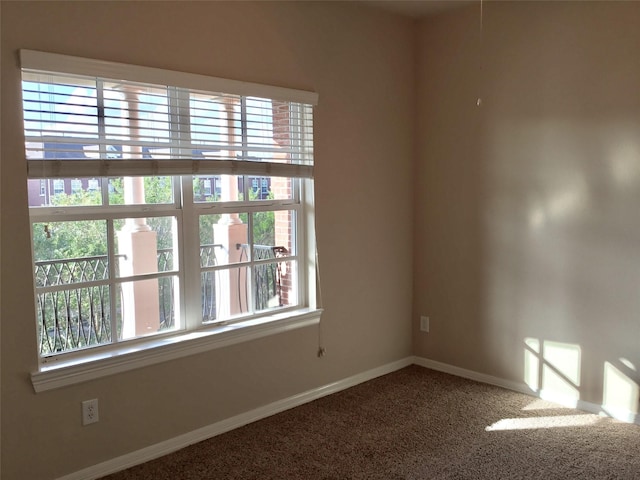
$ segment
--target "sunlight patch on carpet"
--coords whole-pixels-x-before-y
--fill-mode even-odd
[[[602,419],[596,415],[586,414],[582,415],[546,416],[542,417],[518,418],[503,419],[485,428],[485,431],[495,431],[514,430],[571,427],[577,427],[594,425]]]
[[[542,399],[536,399],[521,409],[524,411],[544,410],[555,409],[553,410],[560,409],[571,409],[571,407],[560,404]]]

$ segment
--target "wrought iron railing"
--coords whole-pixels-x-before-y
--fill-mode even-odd
[[[214,271],[204,271],[201,276],[202,318],[204,322],[216,320],[216,284]],[[220,248],[220,245],[202,245],[200,252],[200,264],[202,268],[211,267],[216,265],[216,248]]]
[[[160,319],[159,330],[167,330],[172,328],[175,324],[174,279],[171,277],[162,277],[158,279],[159,297],[159,307]],[[169,271],[173,269],[173,249],[160,249],[157,251],[158,271]]]
[[[42,354],[50,353],[106,343],[111,340],[110,303],[110,288],[99,282],[108,278],[107,256],[94,256],[75,259],[36,262],[35,269],[36,288],[48,290],[37,294],[37,310],[39,329],[39,347]],[[62,285],[68,285],[72,287],[61,289],[47,289],[47,287],[56,287]],[[92,286],[85,285],[90,282],[97,282]],[[74,288],[74,284],[79,286]]]
[[[264,310],[272,306],[274,301],[280,302],[277,298],[277,271],[275,263],[265,263],[256,265],[253,276],[253,286],[254,304],[256,310]],[[274,247],[261,245],[253,245],[253,259],[258,260],[275,259]],[[243,245],[242,248],[248,248],[248,245]]]
[[[35,262],[35,275],[37,292],[37,311],[39,331],[39,348],[42,355],[50,354],[109,343],[112,342],[111,295],[115,295],[116,310],[120,312],[122,304],[121,291],[113,292],[106,282],[109,277],[108,256],[97,256]],[[277,264],[269,262],[255,265],[252,276],[253,306],[258,311],[279,305],[278,276]],[[175,324],[175,305],[174,276],[158,277],[160,321],[160,330],[172,329]],[[203,320],[216,320],[216,270],[203,271],[201,286]],[[201,245],[200,254],[201,267],[216,266],[215,251],[220,245]],[[161,249],[157,251],[158,271],[170,271],[173,267],[173,249]],[[276,259],[276,246],[253,245],[253,260]],[[238,285],[237,294],[246,298],[248,286]],[[121,334],[120,325],[116,325],[117,335]],[[248,245],[239,245],[244,249],[248,249]]]

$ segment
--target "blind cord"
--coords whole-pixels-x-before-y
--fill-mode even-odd
[[[317,306],[318,308],[322,308],[322,290],[320,278],[319,262],[319,258],[317,244],[317,239],[316,242],[316,250],[315,254],[316,270],[317,292],[318,297]],[[318,324],[318,345],[317,356],[320,358],[326,354],[326,350],[323,344],[322,317],[320,317]]]
[[[480,38],[479,45],[479,88],[478,86],[479,95],[476,103],[477,107],[481,107],[483,102],[482,95],[483,71],[483,63],[484,59],[483,50],[483,0],[480,0],[480,30],[479,34]]]
[[[316,303],[316,308],[323,309],[323,299],[321,281],[319,258],[319,256],[317,226],[317,215],[315,211],[315,200],[314,201],[314,215],[313,219],[315,238],[315,257],[316,289],[317,296]],[[318,346],[317,355],[319,358],[324,357],[326,353],[326,349],[324,346],[324,342],[322,324],[322,316],[321,316],[318,323]],[[315,180],[312,184],[314,189],[313,195],[315,199]]]

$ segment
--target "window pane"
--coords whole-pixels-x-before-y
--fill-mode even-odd
[[[102,220],[91,221],[34,223],[32,232],[34,257],[39,342],[40,354],[45,355],[103,344],[111,342],[110,319],[110,290],[107,284],[95,285],[100,282],[106,282],[109,277],[109,266],[107,252],[106,222]]]
[[[248,304],[248,267],[240,267],[221,270],[202,272],[201,277],[202,299],[203,322],[226,320],[232,317],[248,313],[250,308]]]
[[[254,254],[257,259],[274,257],[265,257],[258,252],[266,249],[271,250],[275,247],[279,247],[279,256],[287,256],[295,254],[294,248],[295,246],[295,211],[289,210],[282,210],[280,211],[272,211],[256,212],[252,213],[253,227],[253,234],[252,239],[254,246]]]
[[[161,204],[170,204],[174,203],[173,182],[172,176],[156,176],[154,177],[125,177],[109,178],[109,204],[114,205]]]
[[[297,288],[297,263],[293,261],[271,262],[258,264],[253,267],[251,279],[247,277],[248,267],[235,268],[202,272],[201,277],[203,322],[218,321],[249,313],[251,306],[247,301],[251,290],[253,309],[257,311],[261,311],[288,306],[296,305],[298,301]]]
[[[47,223],[34,223],[32,234],[34,249],[34,261],[50,261],[63,262],[67,265],[80,260],[84,260],[88,257],[96,257],[107,263],[107,244],[106,221],[102,220],[86,220],[82,221],[51,222]]]
[[[216,271],[206,271],[201,273],[201,288],[202,310],[202,322],[210,322],[216,320],[217,316],[217,308]]]
[[[223,245],[215,245],[214,240],[214,225],[218,223],[221,217],[218,213],[213,215],[200,215],[199,220],[200,257],[202,267],[212,266],[216,265],[215,248],[219,248]]]
[[[257,200],[270,200],[274,199],[279,200],[290,200],[295,198],[294,195],[293,182],[291,178],[283,177],[258,177],[250,176],[248,184],[249,191],[249,195],[248,199],[252,201]]]
[[[198,203],[220,201],[221,193],[221,177],[209,175],[210,176],[193,176],[193,192],[194,202]]]
[[[25,130],[26,136],[40,136],[91,137],[96,138],[98,133],[96,92],[95,81],[71,77],[51,76],[46,74],[24,73],[22,83]]]
[[[115,253],[118,259],[118,276],[123,277],[153,273],[171,271],[177,269],[178,260],[174,255],[174,238],[176,238],[177,218],[169,216],[165,217],[133,218],[114,220],[115,236]]]
[[[102,201],[100,189],[101,180],[94,178],[69,178],[65,179],[28,179],[28,198],[30,207],[53,206],[59,207],[66,206],[79,206],[100,205]]]
[[[277,307],[279,303],[277,288],[277,271],[275,263],[266,263],[255,266],[253,270],[253,298],[256,311]]]
[[[190,112],[191,134],[192,143],[205,158],[234,158],[239,151],[229,151],[229,146],[235,146],[240,147],[242,136],[240,116],[240,98],[233,95],[203,95],[195,93],[190,93]]]
[[[38,292],[36,296],[39,352],[42,356],[110,343],[111,339],[110,289],[108,285],[72,288],[48,292]]]
[[[289,261],[288,262],[266,263],[256,265],[253,270],[253,294],[255,310],[260,311],[281,307],[289,306],[297,304],[297,272],[295,268],[297,262]]]
[[[247,176],[245,181],[245,176],[227,175],[208,176],[202,175],[193,177],[193,188],[194,202],[199,203],[216,202],[270,200],[290,200],[295,198],[294,180],[286,177],[267,177]]]
[[[167,331],[178,328],[179,321],[176,321],[178,314],[178,276],[171,276],[169,277],[162,277],[158,279],[159,293],[159,319],[160,317],[159,328],[160,331]]]
[[[203,215],[199,216],[200,254],[201,267],[220,265],[225,265],[250,261],[250,254],[248,246],[248,226],[246,222],[246,214],[232,213],[219,215]]]
[[[118,285],[117,314],[118,335],[119,339],[123,340],[175,330],[178,326],[176,322],[177,300],[177,276],[173,276],[128,282],[124,282]]]
[[[243,201],[245,197],[244,195],[245,189],[244,176],[230,175],[203,175],[193,177],[193,190],[194,202],[201,203],[239,201]],[[250,191],[249,198],[253,199],[251,186],[249,186]]]
[[[166,158],[171,154],[168,145],[170,140],[169,105],[168,89],[165,87],[128,83],[106,83],[103,90],[104,100],[104,115],[106,139],[115,145],[114,150],[119,154],[116,158],[130,159],[135,158],[152,158],[161,159]],[[154,147],[148,147],[151,142]]]
[[[249,152],[250,156],[256,155],[262,157],[271,157],[271,153],[264,152],[263,147],[273,148],[273,133],[272,104],[271,100],[253,97],[246,98],[246,128],[247,144],[250,150],[253,146],[257,152]]]

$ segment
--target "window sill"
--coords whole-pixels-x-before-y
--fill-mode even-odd
[[[54,389],[87,381],[118,373],[183,357],[303,327],[319,324],[322,309],[304,309],[245,321],[229,325],[220,326],[202,331],[190,332],[179,335],[151,340],[133,345],[124,345],[117,349],[70,360],[63,360],[42,365],[38,371],[31,374],[31,380],[36,393]]]

